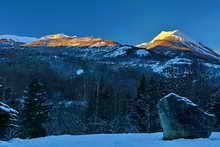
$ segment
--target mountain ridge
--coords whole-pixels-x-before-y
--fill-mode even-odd
[[[34,46],[32,47],[41,46],[55,47],[62,46],[70,46],[75,47],[73,46],[84,47],[96,47],[113,46],[118,46],[121,44],[119,43],[114,41],[108,40],[104,40],[100,38],[96,37],[84,37],[70,36],[62,34],[51,34],[53,35],[48,35],[44,37],[42,37],[38,40],[26,44],[23,46]]]
[[[189,51],[193,53],[195,56],[203,58],[210,59],[218,60],[219,63],[220,61],[220,54],[216,51],[206,46],[199,42],[193,40],[179,30],[175,30],[173,31],[163,31],[160,33],[153,39],[149,42],[145,42],[138,45],[131,47],[142,48],[148,50],[153,50],[159,47],[160,48],[167,48],[175,50]],[[103,40],[102,38],[96,37],[86,36],[88,37],[69,36],[64,34],[53,34],[51,35],[47,35],[40,38],[39,39],[35,38],[30,38],[34,41],[31,41],[27,42],[22,44],[22,46],[31,47],[37,47],[41,46],[46,47],[85,47],[90,48],[99,47],[103,47],[124,46],[118,42],[109,40]],[[19,36],[17,37],[8,35],[2,36],[0,36],[0,38],[4,39],[4,37],[9,40],[11,36],[13,41],[18,41],[22,40],[16,39],[20,37]],[[28,38],[22,37],[26,39]]]

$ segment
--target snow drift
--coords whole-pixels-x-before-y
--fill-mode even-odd
[[[213,133],[213,135],[209,138],[211,139],[196,139],[192,140],[188,139],[182,139],[171,141],[163,141],[162,138],[162,133],[154,133],[152,134],[117,134],[107,135],[103,134],[99,135],[92,135],[72,136],[68,135],[60,136],[53,136],[42,138],[28,140],[14,139],[8,142],[0,142],[0,147],[187,147],[197,147],[195,146],[204,147],[218,147],[220,144],[220,133]]]

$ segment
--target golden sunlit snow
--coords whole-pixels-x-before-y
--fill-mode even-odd
[[[121,45],[118,43],[113,41],[105,40],[100,39],[102,38],[90,37],[83,37],[69,36],[61,34],[53,34],[55,35],[51,35],[44,37],[43,37],[39,40],[29,43],[25,44],[25,46],[46,46],[50,47],[65,46],[85,47],[95,47],[110,46],[114,46]]]
[[[175,30],[173,31],[163,31],[158,35],[151,41],[148,43],[143,43],[136,46],[141,47],[143,47],[149,49],[159,46],[164,46],[169,47],[174,49],[189,50],[191,49],[187,47],[178,43],[178,42],[182,42],[186,41],[186,37],[182,34],[178,31],[180,30]]]

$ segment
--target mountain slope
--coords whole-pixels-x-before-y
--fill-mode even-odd
[[[83,37],[69,36],[62,34],[53,34],[55,35],[50,35],[43,37],[36,41],[34,41],[30,43],[25,44],[25,46],[33,46],[31,47],[38,46],[56,47],[61,46],[68,46],[85,47],[95,47],[112,46],[116,46],[120,45],[119,43],[112,41],[106,40],[100,39],[102,38],[90,37]]]
[[[202,44],[203,43],[197,42],[191,39],[178,30],[173,30],[175,31],[169,31],[167,32],[163,31],[158,35],[151,41],[147,43],[143,43],[136,46],[148,49],[153,49],[159,47],[163,47],[177,50],[190,51],[194,53],[197,56],[204,58],[212,58],[220,61],[220,54]]]

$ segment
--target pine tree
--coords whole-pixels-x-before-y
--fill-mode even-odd
[[[214,107],[214,112],[216,116],[217,120],[217,123],[216,124],[219,129],[220,127],[220,101],[219,97],[217,98],[216,99]]]
[[[212,97],[208,105],[209,109],[209,111],[207,112],[214,114],[215,114],[217,120],[216,125],[216,127],[219,131],[220,127],[220,98],[217,96],[213,97]]]
[[[137,93],[136,97],[131,99],[129,103],[129,111],[132,122],[137,128],[137,131],[142,133],[147,132],[153,132],[156,130],[160,131],[159,117],[157,111],[156,105],[158,101],[158,99],[162,97],[163,94],[164,96],[164,90],[161,80],[163,80],[158,75],[154,76],[152,75],[146,80],[145,76],[143,76],[137,89]]]
[[[44,127],[43,128],[43,124],[48,118],[48,111],[49,107],[47,103],[48,95],[46,91],[46,87],[45,86],[42,82],[38,80],[35,80],[31,82],[27,89],[27,90],[24,91],[25,99],[24,107],[22,113],[22,122],[21,127],[22,125],[21,137],[24,138],[31,138],[42,137],[47,135],[47,133]]]
[[[145,76],[143,76],[137,89],[137,96],[134,98],[130,100],[129,105],[129,110],[130,116],[132,120],[132,124],[133,123],[137,126],[138,132],[146,132],[147,130],[147,121],[146,123],[147,115],[148,115],[146,109],[149,109],[147,108],[146,97],[146,80]]]

